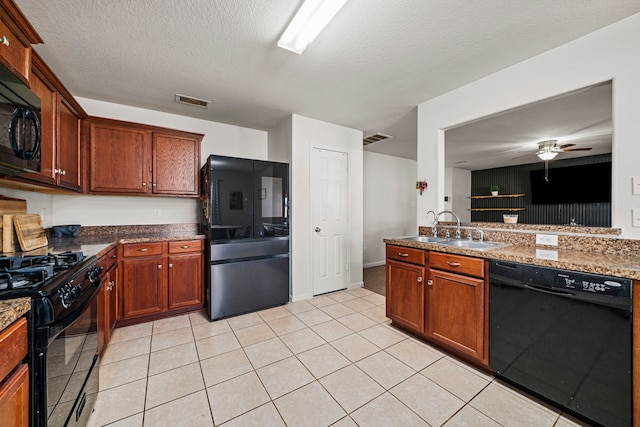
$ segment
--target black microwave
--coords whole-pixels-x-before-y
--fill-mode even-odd
[[[40,98],[4,67],[0,64],[0,175],[15,175],[25,172],[39,172],[41,154],[40,150],[41,138],[40,120],[41,116],[40,108],[41,104]]]

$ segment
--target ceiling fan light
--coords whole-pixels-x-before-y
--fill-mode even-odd
[[[558,153],[557,152],[549,151],[541,151],[537,153],[536,153],[538,157],[542,160],[548,161],[546,160],[551,160],[556,157]]]

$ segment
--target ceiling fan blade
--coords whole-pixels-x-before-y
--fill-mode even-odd
[[[565,152],[578,151],[587,151],[592,150],[592,147],[588,147],[586,148],[570,148],[562,150]]]
[[[568,144],[564,144],[559,146],[558,148],[563,149],[574,146],[577,144],[569,143]]]

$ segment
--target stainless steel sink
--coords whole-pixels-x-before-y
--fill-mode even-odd
[[[421,235],[417,236],[405,237],[399,239],[403,240],[412,241],[426,243],[437,243],[445,241],[447,239]]]
[[[452,239],[450,240],[444,240],[437,243],[439,244],[456,247],[472,249],[483,250],[487,250],[499,248],[511,245],[507,243],[491,242],[472,240],[464,240]]]
[[[399,240],[426,243],[456,247],[468,249],[485,250],[489,250],[503,247],[511,245],[507,243],[491,242],[474,240],[460,239],[449,239],[421,235],[417,236],[414,236],[398,238]]]

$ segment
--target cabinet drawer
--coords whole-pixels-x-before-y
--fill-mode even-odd
[[[128,244],[124,245],[123,252],[123,256],[128,257],[136,257],[154,255],[162,255],[163,251],[162,248],[164,243],[158,242],[154,243],[148,243]]]
[[[27,355],[28,349],[27,326],[27,322],[25,318],[20,318],[12,324],[0,334],[0,383],[17,366],[18,366]]]
[[[99,259],[99,264],[103,269],[103,273],[107,272],[117,261],[117,247],[115,247],[110,250],[103,256]]]
[[[431,252],[429,258],[429,264],[432,268],[483,278],[484,276],[484,259],[450,254],[435,252]]]
[[[201,252],[203,248],[203,240],[190,240],[188,241],[175,241],[169,242],[169,253],[174,253],[197,252]]]
[[[386,255],[387,259],[392,259],[419,265],[426,265],[426,251],[419,249],[412,248],[400,246],[387,245],[386,251]]]

